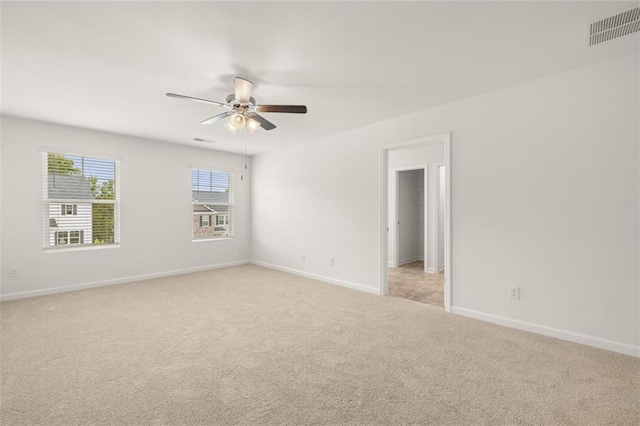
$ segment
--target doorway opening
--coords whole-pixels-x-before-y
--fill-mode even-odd
[[[401,297],[440,307],[450,313],[451,301],[450,186],[450,135],[444,134],[382,147],[381,157],[382,183],[381,270],[380,291],[382,295]]]

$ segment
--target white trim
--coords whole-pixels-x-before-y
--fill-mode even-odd
[[[120,243],[100,244],[93,244],[86,243],[82,244],[64,245],[53,246],[47,247],[42,249],[43,253],[63,253],[76,251],[97,250],[109,249],[120,248]]]
[[[422,170],[426,170],[428,166],[428,164],[419,164],[421,165],[407,166],[402,166],[397,168],[391,169],[397,172],[411,171]]]
[[[199,239],[191,240],[192,243],[208,242],[213,241],[217,241],[232,240],[236,237],[232,236],[223,236],[219,237],[203,239]]]
[[[383,146],[379,151],[379,164],[380,176],[379,187],[380,223],[381,231],[379,245],[379,294],[383,296],[388,295],[388,265],[389,261],[388,256],[389,225],[388,218],[388,187],[389,183],[388,172],[388,149]]]
[[[107,280],[91,282],[89,283],[58,287],[53,288],[0,295],[0,301],[12,300],[75,291],[98,287],[121,284],[156,278],[178,275],[237,266],[249,264],[250,260],[242,260],[233,262],[190,268],[154,273],[145,274]]]
[[[431,213],[434,217],[435,220],[432,221],[433,229],[430,230],[433,234],[432,242],[433,258],[433,264],[430,268],[434,273],[439,269],[439,265],[444,265],[444,259],[440,259],[439,252],[440,241],[439,232],[439,221],[440,217],[439,213],[440,207],[440,198],[441,194],[440,187],[440,167],[445,167],[445,163],[433,163],[431,170],[433,182],[433,193],[432,198],[433,202],[431,206],[432,211]],[[443,220],[447,221],[446,212],[443,215]],[[446,209],[446,206],[441,206],[445,209]],[[444,256],[444,247],[443,249],[443,258]],[[445,231],[443,228],[443,236]],[[446,183],[446,176],[445,178],[445,185]]]
[[[399,148],[411,146],[424,145],[440,143],[450,140],[450,132],[439,134],[424,137],[416,138],[409,140],[384,145],[379,148],[382,150],[387,150],[395,148]]]
[[[431,267],[427,267],[426,270],[427,273],[435,274],[436,272],[435,268]]]
[[[380,295],[379,290],[374,288],[368,287],[355,283],[343,280],[336,279],[316,274],[306,272],[291,268],[279,266],[261,261],[251,260],[250,263],[255,265],[288,273],[336,285],[372,294],[376,295]]]
[[[446,312],[451,312],[452,300],[452,251],[451,198],[451,190],[452,186],[451,173],[451,132],[384,145],[379,148],[380,173],[379,192],[380,219],[379,262],[379,294],[384,295],[388,294],[388,281],[387,277],[388,261],[388,175],[389,171],[388,162],[388,153],[390,149],[414,146],[443,143],[445,157],[444,161],[446,178],[445,247],[445,267],[446,271],[444,289],[444,307]]]
[[[451,133],[444,134],[445,164],[445,187],[446,191],[445,198],[445,228],[444,233],[445,243],[444,252],[445,256],[444,263],[445,270],[444,297],[444,306],[446,312],[451,312],[451,308],[453,304],[452,297],[452,211],[451,207],[452,203],[452,175],[451,166],[452,162],[451,153]]]
[[[83,204],[114,204],[118,201],[115,199],[110,200],[106,199],[46,199],[45,201],[55,204],[62,204],[69,205],[76,204],[74,205]]]
[[[190,171],[191,170],[195,169],[199,170],[219,172],[233,174],[240,172],[242,172],[242,170],[238,171],[238,170],[234,168],[220,167],[208,165],[196,164],[194,163],[189,166]]]
[[[411,258],[399,261],[399,266],[403,266],[403,265],[418,261],[424,261],[424,257],[418,256],[416,256]]]
[[[473,310],[453,306],[450,311],[454,314],[459,315],[500,325],[547,336],[552,337],[571,342],[590,346],[640,358],[640,347],[582,334],[560,329],[545,326],[495,315]]]
[[[94,158],[102,160],[111,160],[120,162],[122,161],[122,157],[116,155],[108,154],[96,154],[92,152],[84,151],[68,151],[67,148],[54,148],[44,146],[46,147],[40,147],[40,153],[44,154],[53,153],[63,155],[67,155],[79,157],[85,157]]]

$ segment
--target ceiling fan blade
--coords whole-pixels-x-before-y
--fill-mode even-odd
[[[226,104],[214,101],[198,98],[182,95],[171,93],[166,93],[166,96],[172,97],[180,99],[186,99],[204,103],[216,105],[221,106],[227,106]]]
[[[248,117],[248,118],[257,122],[258,122],[261,127],[266,130],[271,130],[276,128],[276,126],[272,123],[261,116],[257,114],[253,114]]]
[[[307,113],[307,107],[303,105],[259,105],[255,108],[260,112],[267,113],[292,113],[303,114]]]
[[[214,116],[202,121],[200,124],[206,124],[204,125],[212,124],[216,122],[220,121],[234,114],[234,112],[232,111],[228,111],[220,114],[218,114]]]
[[[247,103],[250,101],[251,89],[252,91],[253,82],[249,81],[249,80],[238,77],[234,78],[235,88],[235,97],[238,102],[243,103]]]

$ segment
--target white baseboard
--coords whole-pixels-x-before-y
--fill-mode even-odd
[[[451,312],[458,315],[489,322],[517,329],[531,332],[576,343],[590,346],[640,358],[640,346],[635,346],[568,331],[545,326],[495,315],[473,310],[452,306]]]
[[[365,292],[376,295],[380,295],[380,292],[378,288],[372,288],[348,281],[336,279],[329,277],[293,269],[255,260],[249,262],[255,265],[293,274],[340,286]]]
[[[139,275],[87,283],[37,290],[0,295],[0,301],[4,301],[41,296],[59,293],[75,291],[98,287],[121,284],[150,279],[191,273],[242,265],[249,264],[250,260],[244,260],[232,262],[191,268]]]
[[[403,260],[402,259],[399,263],[399,266],[403,266],[403,265],[417,261],[422,261],[424,260],[423,257],[418,256],[416,257],[411,258]]]
[[[436,272],[435,268],[431,267],[427,267],[426,272],[429,273],[435,274]]]

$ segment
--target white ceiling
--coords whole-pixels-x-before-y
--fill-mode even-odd
[[[192,144],[194,136],[219,141],[208,148],[239,152],[239,136],[229,135],[220,123],[203,127],[199,122],[221,111],[218,107],[165,97],[166,91],[221,101],[232,91],[234,75],[255,81],[253,95],[259,103],[308,105],[308,115],[264,114],[279,127],[271,132],[260,130],[248,138],[248,152],[254,154],[314,139],[420,110],[425,109],[633,52],[638,46],[637,34],[592,48],[586,48],[585,23],[635,6],[638,2],[311,2],[232,2],[2,2],[2,113],[179,143]]]

